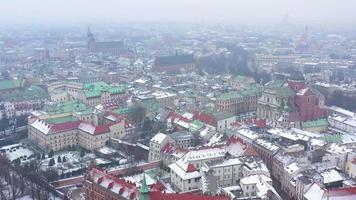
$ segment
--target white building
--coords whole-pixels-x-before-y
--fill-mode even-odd
[[[202,172],[203,171],[211,172],[217,179],[217,182],[220,187],[226,187],[236,185],[238,184],[238,182],[242,176],[242,167],[244,163],[238,158],[231,158],[229,159],[223,159],[211,161],[204,164],[201,168]]]
[[[161,133],[158,133],[150,140],[149,149],[150,147],[148,161],[150,162],[154,161],[158,161],[162,159],[161,153],[161,149],[169,142],[175,142],[170,137],[165,134]]]
[[[329,112],[332,114],[328,117],[328,121],[331,127],[335,128],[348,133],[356,134],[356,113],[350,111],[334,106],[333,106],[329,108]]]
[[[169,167],[171,171],[171,184],[176,188],[181,191],[189,191],[195,189],[200,189],[201,187],[201,173],[190,163],[184,161],[184,160],[181,159],[176,162],[171,164]]]
[[[345,170],[347,158],[349,152],[352,152],[352,149],[349,149],[345,146],[333,143],[326,149],[325,154],[322,158],[322,161],[325,162],[329,161],[332,164],[330,165],[336,166],[343,170]]]
[[[253,197],[258,198],[262,198],[260,199],[265,200],[269,199],[268,195],[269,191],[273,192],[275,190],[272,186],[272,179],[262,174],[260,175],[253,175],[245,177],[240,180],[240,184],[243,194],[244,198],[248,197],[253,198]],[[278,194],[275,191],[274,194]]]
[[[254,141],[259,138],[259,135],[255,132],[246,128],[242,128],[236,131],[232,131],[231,135],[236,136],[242,139],[248,143],[250,144]]]

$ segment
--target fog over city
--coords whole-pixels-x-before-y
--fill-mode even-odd
[[[281,22],[284,17],[288,16],[288,21],[292,23],[303,24],[308,24],[339,27],[355,25],[356,14],[355,10],[356,6],[356,1],[352,0],[10,0],[2,0],[0,3],[0,24],[19,23],[31,24],[50,23],[91,22],[95,21],[120,22],[200,22],[248,24],[273,24]]]
[[[356,200],[356,0],[0,0],[0,200],[237,200]]]

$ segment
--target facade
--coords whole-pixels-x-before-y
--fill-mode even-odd
[[[274,190],[272,186],[272,179],[262,174],[260,175],[253,175],[245,177],[240,180],[241,190],[242,188],[243,196],[246,198],[259,198],[263,199],[265,198],[269,199],[273,193],[272,190]]]
[[[354,158],[347,162],[346,167],[346,171],[349,176],[353,178],[356,178],[356,157],[354,157]]]
[[[193,113],[193,119],[198,120],[204,123],[215,127],[217,131],[227,131],[225,130],[232,128],[236,121],[236,117],[232,114],[227,112],[224,112],[208,113],[198,112],[197,111]]]
[[[257,101],[260,95],[260,90],[256,87],[252,86],[247,88],[241,89],[238,91],[234,91],[226,93],[224,93],[218,97],[216,101],[215,102],[215,106],[217,110],[226,111],[234,114],[238,114],[250,112],[256,112],[257,110]]]
[[[253,145],[255,149],[258,154],[266,164],[269,170],[273,169],[272,168],[273,158],[275,154],[279,151],[280,147],[275,144],[261,138],[256,140],[253,143]]]
[[[78,98],[84,102],[87,105],[92,107],[100,104],[104,104],[112,102],[118,102],[123,100],[126,96],[126,87],[124,86],[111,86],[104,82],[96,82],[94,83],[88,83],[83,85],[83,91],[79,94]]]
[[[4,106],[4,112],[6,116],[6,117],[11,118],[23,115],[27,115],[31,113],[31,112],[35,110],[42,109],[46,101],[47,102],[49,98],[47,91],[41,87],[40,86],[32,85],[32,86],[24,88],[18,89],[16,89],[9,93],[5,93],[1,95],[2,103]]]
[[[153,138],[151,138],[149,146],[149,154],[148,161],[150,162],[154,161],[158,161],[162,159],[161,153],[161,149],[168,143],[170,143],[174,142],[170,137],[165,134],[161,133],[157,133]]]
[[[356,133],[356,113],[337,107],[333,106],[334,107],[330,107],[329,110],[330,114],[327,119],[331,127],[340,130],[344,132],[351,133]]]
[[[106,144],[110,137],[117,137],[115,129],[111,128],[114,126],[119,127],[124,127],[124,122],[120,122],[114,125],[100,125],[96,126],[92,124],[86,122],[76,121],[51,124],[43,120],[39,119],[35,119],[33,122],[29,123],[28,130],[28,135],[29,139],[43,149],[43,150],[50,151],[50,150],[57,151],[67,148],[69,146],[78,145],[85,149],[90,150],[98,149]]]
[[[92,200],[157,200],[162,199],[173,200],[184,200],[188,199],[193,200],[227,200],[231,199],[228,196],[220,195],[211,196],[185,193],[167,193],[157,189],[161,187],[158,182],[152,185],[147,185],[145,175],[143,175],[143,179],[140,188],[134,184],[121,179],[95,168],[91,168],[85,176],[84,185],[85,195],[85,199]],[[163,185],[163,191],[165,188]]]
[[[58,103],[42,111],[36,111],[32,112],[29,120],[28,121],[28,136],[30,140],[44,150],[48,151],[52,150],[56,151],[64,149],[69,146],[78,145],[86,149],[91,150],[104,146],[110,137],[119,139],[124,137],[128,133],[127,129],[128,129],[126,121],[118,116],[113,115],[113,113],[105,113],[95,109],[87,108],[84,104],[76,100]],[[111,119],[103,124],[105,117]]]
[[[262,93],[262,96],[258,99],[257,114],[258,118],[262,119],[266,119],[268,121],[277,121],[284,106],[283,104],[287,104],[292,105],[294,104],[294,96],[295,94],[293,90],[287,86],[284,86],[284,83],[280,82],[269,82],[265,87]]]
[[[226,158],[228,159],[224,159],[216,160],[204,163],[202,167],[202,171],[206,171],[210,173],[217,178],[217,182],[219,187],[227,187],[235,185],[237,185],[242,177],[242,166],[245,164],[238,158]]]
[[[191,163],[185,162],[182,160],[178,160],[178,161],[169,165],[170,170],[171,174],[171,182],[174,187],[180,191],[190,191],[195,189],[199,189],[201,186],[201,174],[198,170],[198,169],[194,167]]]
[[[234,77],[229,80],[229,87],[230,85],[233,89],[238,90],[243,89],[247,86],[249,86],[253,84],[256,84],[255,80],[251,77],[239,75],[238,75]]]
[[[276,126],[287,127],[294,126],[294,127],[298,125],[298,122],[303,122],[315,120],[322,118],[326,116],[326,110],[324,107],[324,96],[317,91],[313,89],[308,86],[303,82],[299,81],[289,80],[287,83],[278,81],[268,83],[263,90],[261,98],[258,100],[257,113],[258,118],[262,119],[266,119],[267,121],[271,122]]]

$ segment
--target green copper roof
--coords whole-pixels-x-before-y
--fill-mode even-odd
[[[336,134],[332,135],[327,135],[323,137],[323,140],[329,143],[341,143],[341,135],[339,134]]]
[[[135,110],[131,107],[128,107],[124,108],[119,108],[112,111],[120,115],[127,114],[132,112]]]
[[[285,97],[288,96],[294,96],[295,94],[295,92],[290,88],[286,86],[287,87],[279,87],[275,88],[276,94],[279,96]]]
[[[194,130],[198,130],[204,127],[204,123],[198,120],[194,120],[192,123],[193,127],[194,125]]]
[[[17,88],[21,87],[21,86],[23,82],[23,80],[21,79],[13,79],[11,80],[1,80],[0,83],[0,90],[8,90]]]
[[[149,191],[150,192],[146,182],[146,176],[144,172],[143,175],[142,186],[140,188],[140,195],[139,200],[148,200],[150,199],[149,195]]]
[[[46,109],[46,112],[51,115],[57,114],[66,113],[78,112],[87,110],[87,108],[85,104],[78,100],[70,100],[72,101],[67,101],[58,103],[51,106]]]
[[[140,189],[140,193],[148,193],[149,191],[146,181],[146,175],[144,172],[143,175],[142,185]]]
[[[87,98],[92,98],[101,96],[102,92],[108,92],[111,94],[118,94],[123,93],[126,91],[127,87],[125,86],[112,86],[102,81],[99,82],[91,83],[84,84],[83,87],[87,91],[84,93]]]
[[[284,106],[283,110],[285,111],[283,112],[289,112],[290,110],[287,102],[286,104],[285,102]]]
[[[101,91],[89,91],[84,93],[86,97],[86,98],[90,98],[99,97],[101,96]]]
[[[56,94],[61,94],[66,93],[67,95],[68,92],[62,89],[55,89],[51,91],[51,93]]]
[[[228,100],[243,97],[255,96],[259,94],[262,91],[255,86],[249,86],[251,87],[246,87],[245,89],[237,91],[234,91],[226,93],[221,94],[218,98],[217,96],[217,100]]]
[[[251,81],[255,82],[253,78],[251,77],[240,75],[236,75],[238,76],[235,76],[234,80],[238,82],[245,83],[245,81],[250,81],[253,82]]]
[[[307,121],[302,124],[303,128],[307,128],[320,127],[328,126],[328,122],[326,118],[322,118],[320,119],[311,121]]]
[[[71,122],[78,121],[78,118],[77,118],[73,116],[65,116],[67,117],[53,118],[46,119],[46,121],[52,124],[56,124],[60,123]]]

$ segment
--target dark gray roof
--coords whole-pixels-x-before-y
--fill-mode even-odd
[[[175,65],[188,64],[195,63],[193,54],[182,54],[182,55],[164,56],[156,57],[155,61],[155,65],[158,66],[170,66]]]
[[[107,41],[105,42],[96,42],[95,45],[96,48],[122,48],[124,45],[122,41]]]

